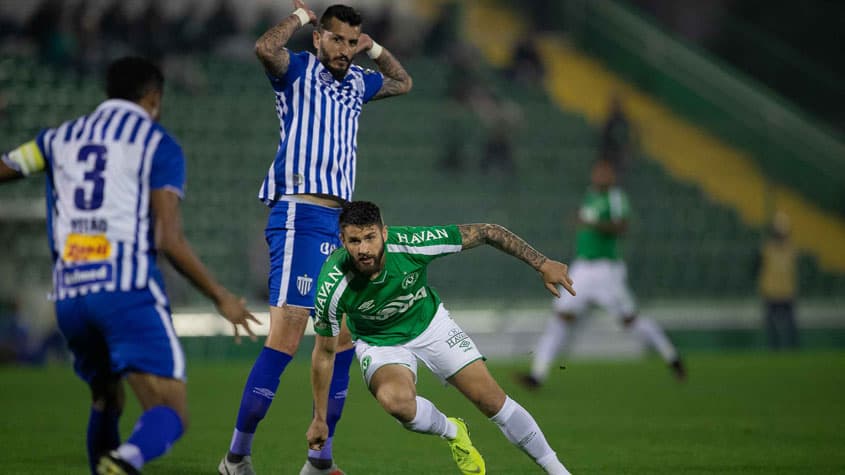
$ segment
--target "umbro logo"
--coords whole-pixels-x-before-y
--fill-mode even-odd
[[[361,304],[358,308],[359,311],[364,312],[370,310],[375,307],[375,305],[374,300],[368,300]]]
[[[252,392],[258,395],[271,400],[274,398],[275,393],[271,390],[268,388],[258,387],[254,387]]]

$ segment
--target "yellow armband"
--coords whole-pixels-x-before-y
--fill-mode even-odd
[[[22,175],[27,176],[35,172],[44,171],[46,162],[37,143],[33,140],[22,145],[2,157],[4,162],[11,168],[21,173]]]

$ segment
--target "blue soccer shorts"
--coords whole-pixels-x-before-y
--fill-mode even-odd
[[[271,209],[265,233],[270,255],[269,302],[271,306],[280,307],[285,304],[313,309],[317,282],[322,265],[336,248],[340,246],[338,219],[342,209],[322,206],[295,200],[282,200],[274,203]]]
[[[99,378],[123,374],[127,372],[139,372],[185,380],[185,360],[183,350],[173,328],[169,304],[165,294],[160,273],[154,268],[146,289],[129,291],[103,291],[55,301],[55,305],[58,324],[74,357],[74,368],[79,377],[89,383]]]

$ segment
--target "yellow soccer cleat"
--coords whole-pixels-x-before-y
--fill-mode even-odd
[[[450,447],[453,459],[463,475],[482,475],[486,474],[485,463],[483,458],[476,448],[472,445],[466,423],[462,419],[449,417],[448,419],[457,425],[457,434],[455,438],[447,441]]]

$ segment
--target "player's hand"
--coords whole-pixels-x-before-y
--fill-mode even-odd
[[[560,297],[560,293],[558,289],[558,285],[562,286],[572,296],[577,295],[573,286],[573,281],[568,274],[568,266],[560,262],[554,260],[548,259],[542,265],[539,270],[545,286],[555,297]]]
[[[224,291],[222,296],[216,303],[216,307],[219,313],[230,322],[233,326],[235,338],[235,343],[240,344],[241,340],[240,336],[239,325],[242,326],[252,341],[256,341],[257,337],[249,325],[249,320],[258,325],[262,324],[246,309],[246,299],[238,297],[228,291]]]
[[[316,26],[318,21],[317,14],[316,16],[315,12],[309,9],[302,0],[293,0],[294,10],[301,8],[305,10],[309,17],[309,23]],[[306,25],[301,25],[304,26]]]
[[[313,419],[311,424],[307,431],[306,436],[309,448],[313,450],[321,450],[328,437],[329,430],[326,421],[316,419]]]
[[[359,53],[365,52],[369,50],[373,47],[374,42],[372,38],[367,34],[361,34],[358,39],[358,42],[355,55]]]

